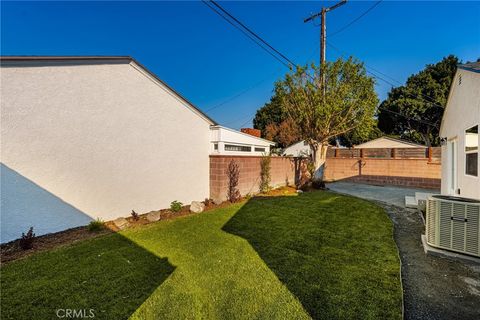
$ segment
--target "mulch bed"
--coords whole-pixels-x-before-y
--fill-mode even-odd
[[[77,242],[120,231],[112,221],[105,221],[105,229],[98,231],[89,231],[87,226],[78,227],[65,230],[60,232],[52,233],[36,237],[32,249],[24,250],[19,246],[19,239],[6,243],[0,245],[0,266],[18,259],[27,257],[39,252],[45,251],[73,244]],[[155,211],[151,211],[160,213],[160,221],[173,219],[196,214],[189,211],[189,206],[184,206],[180,211],[176,212],[166,209]],[[267,194],[262,194],[259,196],[281,196],[296,193],[296,188],[292,187],[283,187],[269,191]],[[132,216],[127,218],[129,224],[128,228],[140,227],[147,224],[154,223],[147,220],[146,215],[150,213],[140,214],[138,220],[134,220]],[[212,200],[206,204],[204,212],[215,209],[227,207],[232,204],[227,201],[216,205]],[[245,197],[239,201],[247,200]]]
[[[106,228],[100,231],[94,232],[89,231],[86,226],[82,226],[40,236],[36,237],[32,249],[26,250],[21,249],[19,244],[20,240],[19,239],[6,243],[0,245],[0,264],[2,265],[9,262],[32,255],[34,253],[48,250],[78,242],[84,240],[112,233],[113,231]]]
[[[19,239],[6,243],[0,245],[0,266],[18,259],[27,257],[39,252],[45,251],[73,244],[77,242],[120,231],[111,220],[104,223],[105,229],[98,231],[89,231],[87,226],[83,226],[69,229],[36,237],[32,249],[24,250],[19,246]],[[160,221],[173,219],[196,214],[189,211],[189,206],[184,206],[180,211],[176,212],[166,209],[155,211],[160,213]],[[156,222],[149,222],[146,217],[148,213],[138,215],[140,219],[136,220],[131,217],[126,218],[129,223],[128,228],[133,228]],[[232,203],[226,202],[217,205],[210,201],[205,207],[204,212],[228,206]]]

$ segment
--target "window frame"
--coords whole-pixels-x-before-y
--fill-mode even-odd
[[[478,131],[480,127],[480,125],[479,124],[475,124],[464,129],[463,133],[464,137],[464,153],[465,157],[464,166],[465,166],[464,175],[466,176],[478,178],[479,177],[478,166],[479,154],[478,135]],[[477,145],[476,149],[471,150],[467,150],[467,130],[474,128],[475,127],[477,127]],[[470,154],[476,154],[477,158],[477,164],[476,173],[475,175],[467,172],[468,167],[467,163],[468,157],[466,156]]]
[[[224,147],[224,151],[229,152],[252,152],[252,146],[241,145],[235,144],[225,144]],[[237,147],[241,149],[239,150],[229,150],[229,147]],[[247,149],[248,147],[248,151]]]

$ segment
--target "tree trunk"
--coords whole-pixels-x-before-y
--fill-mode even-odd
[[[420,131],[420,134],[422,137],[426,146],[429,147],[431,146],[431,143],[429,135],[429,131],[425,132],[427,133],[421,133]]]
[[[311,145],[312,151],[312,158],[314,165],[315,169],[315,173],[313,179],[323,181],[324,179],[326,158],[328,146],[328,142],[324,142],[319,144],[320,143],[313,144]]]

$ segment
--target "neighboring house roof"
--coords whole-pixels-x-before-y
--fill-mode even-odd
[[[246,140],[246,141],[250,140],[251,141],[256,141],[264,143],[271,145],[275,145],[275,142],[251,135],[237,130],[226,127],[219,125],[216,125],[209,127],[213,130],[219,130],[221,129],[229,131],[237,135],[243,136]],[[211,140],[214,141],[224,141],[224,140],[221,136],[219,140],[215,139],[217,138]],[[237,143],[237,139],[230,141],[226,141],[228,142]]]
[[[287,156],[291,155],[296,156],[307,156],[311,154],[311,150],[309,145],[307,143],[305,146],[305,142],[306,141],[302,140],[297,142],[290,145],[284,149],[282,154]]]
[[[457,65],[457,68],[473,72],[480,73],[480,62],[472,62],[474,63],[469,63],[461,64]]]
[[[132,57],[130,56],[0,56],[0,62],[2,66],[25,66],[25,63],[32,62],[56,63],[61,62],[83,62],[100,64],[105,63],[134,63],[154,79],[160,83],[183,101],[196,113],[212,125],[217,125],[217,122],[211,118],[192,103],[176,91],[152,72]],[[8,65],[4,63],[8,61]]]
[[[285,149],[292,147],[293,147],[300,144],[305,145],[307,148],[308,146],[308,144],[306,145],[304,143],[305,140],[301,140],[301,141],[296,142],[286,147]]]
[[[416,148],[425,147],[424,145],[418,144],[403,140],[393,138],[389,137],[381,137],[376,139],[354,146],[354,148]]]

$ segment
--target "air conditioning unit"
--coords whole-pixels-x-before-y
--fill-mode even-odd
[[[480,201],[478,200],[449,196],[437,195],[433,195],[428,197],[426,209],[426,233],[427,243],[432,246],[475,256],[480,257]]]

